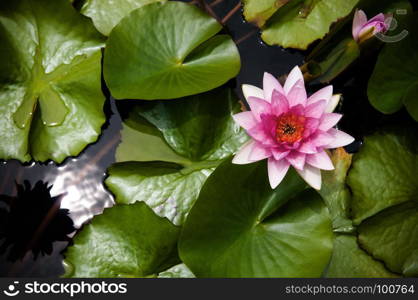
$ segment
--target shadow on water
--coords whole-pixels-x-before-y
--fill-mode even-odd
[[[52,187],[45,183],[39,181],[32,187],[28,180],[21,184],[16,184],[17,194],[16,198],[4,195],[0,195],[0,201],[6,207],[0,208],[1,221],[0,236],[0,254],[4,255],[8,261],[15,262],[24,258],[28,252],[32,252],[34,259],[37,259],[39,255],[50,255],[53,250],[53,242],[58,241],[70,242],[69,235],[75,231],[74,223],[70,217],[68,209],[61,209],[61,200],[64,195],[60,195],[52,197],[50,192]]]

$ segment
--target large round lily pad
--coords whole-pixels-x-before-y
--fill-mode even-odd
[[[295,172],[291,171],[277,189],[272,190],[268,182],[266,162],[243,165],[234,165],[227,161],[216,169],[206,182],[184,225],[179,244],[180,257],[196,276],[201,277],[320,277],[328,262],[332,249],[332,227],[328,211],[318,194],[312,190],[305,190],[305,184]]]
[[[244,0],[244,15],[248,21],[253,22],[260,26],[262,31],[262,38],[268,45],[279,45],[288,48],[306,49],[310,44],[316,40],[324,37],[329,31],[332,24],[350,13],[360,0],[347,0],[343,1],[339,0],[279,0],[275,1],[271,0]]]
[[[177,252],[177,241],[179,233],[179,228],[170,223],[167,219],[160,218],[144,203],[136,203],[131,205],[118,205],[106,210],[103,214],[94,218],[91,224],[85,226],[81,232],[74,237],[74,245],[69,247],[65,254],[66,277],[142,277],[155,276],[159,273],[179,263]]]
[[[113,96],[118,99],[142,99],[149,100],[178,98],[208,91],[221,85],[238,74],[240,67],[240,58],[237,48],[231,38],[226,35],[216,35],[223,27],[214,19],[195,6],[179,2],[167,2],[165,3],[155,3],[143,6],[133,11],[114,28],[106,44],[104,63],[104,74],[106,82]]]
[[[174,223],[179,225],[183,223],[186,216],[197,197],[203,184],[215,167],[232,154],[247,140],[246,134],[234,122],[231,115],[239,111],[240,105],[230,89],[220,88],[213,91],[172,102],[158,101],[143,103],[135,108],[129,118],[125,121],[122,133],[122,142],[117,150],[117,163],[111,166],[106,184],[117,197],[118,203],[131,203],[135,201],[145,201],[157,214],[167,217]]]
[[[409,19],[404,30],[408,33],[405,38],[402,34],[398,34],[400,41],[386,43],[384,48],[379,56],[374,72],[369,82],[368,93],[369,99],[372,105],[381,112],[389,114],[397,111],[405,106],[408,111],[415,120],[418,121],[418,54],[416,50],[418,47],[418,13],[409,15]]]
[[[117,2],[114,0],[86,0],[83,5],[81,9],[81,13],[91,18],[96,28],[104,35],[108,36],[113,28],[119,23],[121,19],[127,15],[133,10],[138,8],[144,5],[149,4],[155,2],[163,2],[166,0],[117,0]]]
[[[18,0],[14,1],[0,1],[0,132],[0,159],[17,159],[23,161],[34,159],[40,161],[53,160],[61,163],[67,156],[78,155],[86,145],[97,140],[105,119],[103,111],[104,97],[101,90],[101,47],[103,43],[101,35],[96,31],[89,20],[78,13],[67,0],[50,1],[46,0]]]

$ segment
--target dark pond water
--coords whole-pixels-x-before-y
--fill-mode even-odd
[[[16,196],[18,191],[16,185],[27,181],[33,186],[40,180],[52,187],[50,192],[53,197],[61,195],[61,209],[67,209],[75,228],[79,228],[94,216],[101,213],[105,207],[110,207],[113,203],[113,196],[106,189],[103,184],[107,169],[114,161],[115,150],[120,140],[121,118],[114,100],[108,97],[105,109],[108,116],[108,121],[99,140],[85,149],[78,157],[67,159],[61,166],[53,163],[41,164],[35,163],[23,165],[16,161],[0,161],[0,195],[10,197]],[[55,277],[63,274],[62,259],[62,252],[69,243],[63,237],[71,227],[66,220],[66,211],[61,211],[62,219],[58,221],[53,232],[35,232],[33,225],[49,218],[44,207],[52,207],[55,202],[49,198],[45,192],[27,192],[16,200],[20,202],[14,214],[8,214],[0,203],[0,236],[5,228],[6,219],[14,227],[7,226],[9,250],[0,255],[0,276],[29,277]],[[260,42],[259,33],[255,27],[243,21],[241,9],[237,9],[238,0],[209,0],[205,1],[195,1],[205,5],[207,9],[226,24],[226,30],[238,44],[242,60],[242,68],[238,78],[232,82],[238,88],[243,82],[261,86],[263,72],[267,71],[277,76],[287,73],[296,65],[301,65],[305,53],[291,50],[284,50],[278,47],[269,47]],[[341,125],[346,131],[360,139],[364,132],[390,119],[404,118],[403,112],[394,117],[383,117],[375,112],[368,104],[365,92],[365,87],[373,65],[373,60],[353,67],[347,76],[344,76],[335,83],[336,92],[342,92],[345,96],[344,104],[340,108],[346,115]],[[31,244],[31,240],[43,235],[38,256],[31,251],[25,253],[26,245]],[[12,256],[13,251],[21,254],[19,260]],[[0,254],[2,250],[3,239],[0,243]],[[238,95],[242,97],[241,92],[236,88]],[[30,205],[31,200],[39,205]],[[350,149],[356,150],[358,143]],[[105,86],[103,91],[108,95]]]

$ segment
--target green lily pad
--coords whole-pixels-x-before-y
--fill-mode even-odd
[[[101,52],[100,48],[103,44],[102,36],[98,33],[88,20],[75,11],[68,0],[46,1],[17,0],[15,1],[1,1],[0,6],[0,54],[2,58],[0,62],[0,141],[0,159],[17,159],[21,161],[37,160],[44,161],[51,159],[61,163],[66,157],[78,155],[86,145],[97,140],[105,119],[103,108],[105,99],[101,90]]]
[[[409,201],[416,200],[418,195],[418,134],[416,129],[396,128],[379,132],[365,138],[364,145],[358,154],[354,156],[352,168],[348,176],[348,184],[353,192],[352,207],[352,211],[354,223],[357,224],[389,207]]]
[[[144,203],[136,203],[131,205],[118,205],[105,210],[103,214],[94,218],[90,224],[85,226],[82,231],[77,234],[74,240],[74,245],[69,247],[65,254],[66,277],[106,277],[151,277],[179,263],[177,252],[177,241],[179,233],[179,228],[170,223],[167,219],[163,219],[155,215],[151,209]]]
[[[216,169],[205,184],[183,227],[179,243],[179,250],[181,259],[197,277],[319,277],[325,268],[331,255],[333,234],[328,211],[317,193],[312,190],[304,190],[306,185],[292,169],[277,189],[272,190],[268,182],[266,161],[247,165],[234,165],[228,160]]]
[[[119,23],[112,31],[106,44],[104,63],[104,76],[107,84],[113,96],[119,99],[143,99],[148,100],[177,98],[209,91],[223,84],[237,75],[240,69],[240,57],[236,46],[230,37],[226,35],[216,35],[222,30],[222,26],[214,19],[195,6],[179,2],[166,2],[164,3],[154,3],[140,7],[132,12]]]
[[[113,28],[119,23],[122,18],[128,15],[131,11],[140,7],[144,5],[149,4],[155,2],[163,2],[166,0],[118,0],[116,4],[114,0],[86,0],[83,5],[81,9],[81,13],[91,18],[95,26],[100,32],[106,36],[108,36]]]
[[[332,24],[350,13],[360,0],[348,0],[344,1],[336,0],[293,0],[263,1],[244,1],[244,14],[249,22],[254,22],[261,27],[262,33],[261,37],[267,44],[306,50],[310,44],[316,40],[324,37],[329,31]]]
[[[387,267],[394,272],[400,273],[409,276],[418,277],[418,196],[414,201],[410,201],[388,209],[363,222],[359,228],[359,240],[364,249],[378,259],[384,261]]]
[[[117,203],[131,203],[137,201],[145,201],[158,215],[166,217],[176,224],[181,225],[184,221],[187,214],[197,197],[204,182],[214,169],[226,158],[235,152],[247,139],[245,132],[238,127],[230,116],[239,111],[240,105],[230,89],[220,88],[205,94],[193,96],[173,102],[161,101],[148,102],[137,107],[125,122],[122,134],[122,141],[117,151],[117,163],[111,166],[106,184],[111,191],[117,196]]]
[[[244,16],[247,21],[255,24],[260,27],[264,25],[265,21],[271,17],[279,8],[286,4],[290,0],[243,0],[243,5],[244,9],[243,12]]]
[[[202,168],[191,172],[183,172],[181,167],[164,163],[146,163],[130,162],[128,163],[119,163],[111,166],[108,172],[110,177],[106,180],[106,185],[117,197],[117,203],[132,203],[138,201],[145,201],[158,215],[166,217],[177,225],[181,225],[198,195],[203,184],[209,175],[220,162],[217,162]]]
[[[335,169],[331,171],[322,171],[322,187],[319,192],[328,208],[331,216],[334,232],[353,232],[354,230],[350,216],[350,207],[351,195],[346,184],[346,179],[348,171],[351,165],[352,155],[348,154],[343,148],[338,148],[332,152],[331,157]]]
[[[383,278],[400,277],[395,274],[388,271],[381,261],[376,260],[370,255],[359,247],[356,236],[344,235],[338,235],[334,241],[334,248],[331,260],[328,268],[325,274],[325,277],[332,278]]]
[[[185,264],[179,264],[165,271],[160,273],[158,276],[158,278],[195,278],[194,274],[189,270]]]
[[[408,111],[413,118],[418,122],[418,99],[417,95],[418,89],[418,54],[416,50],[418,46],[418,13],[414,13],[409,15],[406,28],[403,28],[408,31],[408,35],[399,41],[387,43],[380,54],[374,71],[369,83],[368,90],[368,94],[370,102],[376,109],[384,113],[389,114],[396,112],[405,106]]]

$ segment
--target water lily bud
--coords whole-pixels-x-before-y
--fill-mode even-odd
[[[352,32],[354,40],[360,43],[364,42],[365,40],[369,39],[379,33],[386,33],[390,27],[390,23],[387,19],[385,15],[381,13],[372,18],[373,19],[368,20],[366,15],[363,10],[357,10],[355,13],[353,23]]]

